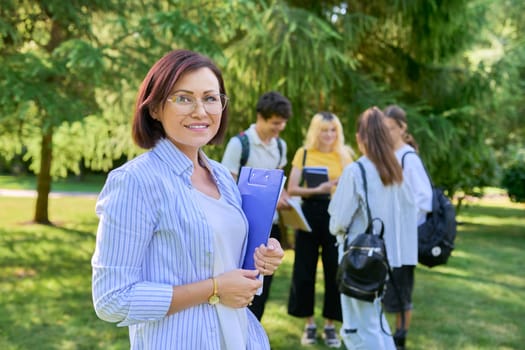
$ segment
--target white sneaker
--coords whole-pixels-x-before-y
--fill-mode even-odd
[[[316,344],[317,341],[316,328],[315,326],[306,326],[301,339],[301,344],[305,346]]]
[[[341,346],[341,342],[339,338],[337,336],[335,329],[335,327],[326,327],[324,328],[323,337],[324,341],[327,346],[333,348],[338,348]]]

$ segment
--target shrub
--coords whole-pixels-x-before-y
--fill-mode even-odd
[[[525,202],[525,160],[522,159],[515,162],[503,171],[502,185],[507,191],[510,199],[514,202]]]

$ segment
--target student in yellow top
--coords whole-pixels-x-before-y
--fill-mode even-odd
[[[288,314],[297,317],[305,318],[305,328],[301,341],[302,345],[309,345],[317,343],[317,332],[314,317],[315,284],[317,263],[319,258],[320,247],[323,266],[325,290],[322,315],[325,320],[323,335],[326,346],[338,348],[341,344],[336,332],[334,321],[342,321],[341,306],[339,292],[335,281],[338,264],[338,254],[335,237],[329,233],[329,215],[327,211],[331,195],[335,190],[338,179],[346,165],[352,161],[352,149],[344,144],[344,138],[341,124],[337,116],[329,112],[321,112],[314,115],[310,124],[303,147],[297,150],[293,160],[287,188],[289,195],[302,197],[302,210],[312,229],[312,232],[297,230],[295,236],[295,258],[288,307]],[[327,167],[329,180],[315,187],[307,187],[303,180],[303,170],[304,166]]]

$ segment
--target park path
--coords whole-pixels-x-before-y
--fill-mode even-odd
[[[36,197],[37,193],[35,190],[24,190],[4,189],[0,189],[0,197]],[[74,192],[68,192],[52,191],[49,195],[50,198],[56,198],[68,196],[76,196],[88,198],[97,198],[98,193]]]

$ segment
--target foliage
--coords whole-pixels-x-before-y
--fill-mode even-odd
[[[51,217],[61,225],[52,227],[25,223],[30,217],[29,213],[33,199],[0,197],[0,277],[0,348],[7,350],[33,349],[46,350],[130,349],[127,329],[99,320],[93,310],[91,294],[91,274],[90,259],[94,248],[97,219],[94,213],[94,199],[74,197],[53,198],[51,202]],[[416,269],[417,281],[414,293],[415,310],[407,346],[414,350],[475,349],[481,350],[504,349],[521,349],[525,341],[523,316],[525,305],[522,296],[525,289],[525,278],[521,272],[524,246],[524,205],[506,201],[486,199],[469,203],[459,218],[464,224],[460,226],[455,249],[447,265],[429,269],[422,267]],[[282,350],[297,349],[305,321],[287,315],[287,305],[294,254],[288,249],[283,263],[275,275],[271,294],[262,323],[270,336],[272,348]],[[322,323],[322,267],[318,267],[315,317],[319,327]],[[323,345],[315,345],[311,349],[329,349]]]
[[[4,2],[0,10],[1,25],[0,38],[0,73],[3,78],[0,82],[0,105],[3,113],[0,113],[0,128],[7,131],[7,137],[17,136],[22,144],[27,147],[25,157],[32,159],[31,168],[38,176],[38,193],[34,221],[48,224],[48,198],[53,167],[53,138],[55,130],[64,124],[80,120],[88,115],[99,113],[100,109],[95,97],[96,89],[101,88],[104,82],[105,62],[104,52],[108,49],[100,45],[94,32],[92,21],[97,13],[118,13],[122,8],[123,1],[117,0],[110,2],[101,0],[66,2],[55,0],[38,2],[9,0]],[[59,174],[66,175],[68,163],[59,169]],[[74,156],[77,151],[66,148]],[[61,163],[55,162],[55,167]]]
[[[512,163],[503,171],[502,186],[506,189],[511,200],[517,202],[525,202],[525,156]]]
[[[347,142],[354,145],[355,119],[368,106],[396,103],[407,109],[410,129],[421,146],[421,154],[436,184],[446,189],[449,195],[459,192],[477,195],[484,185],[499,183],[500,168],[510,160],[506,145],[518,143],[525,135],[524,113],[525,79],[525,41],[523,37],[525,2],[517,0],[497,2],[481,0],[438,1],[408,0],[384,1],[239,0],[233,1],[145,0],[103,0],[67,2],[48,0],[39,2],[6,0],[0,9],[0,138],[0,153],[6,165],[23,156],[33,172],[39,172],[42,162],[51,161],[49,173],[57,178],[86,169],[107,171],[124,159],[129,159],[142,151],[132,144],[129,129],[137,88],[152,63],[170,50],[183,47],[199,51],[211,57],[222,68],[231,100],[229,137],[256,120],[254,108],[259,94],[276,89],[291,98],[294,114],[282,135],[291,154],[301,145],[311,116],[319,110],[329,110],[341,117]],[[211,146],[206,150],[215,159],[222,158],[223,146]],[[52,160],[46,155],[43,139],[53,146]]]

